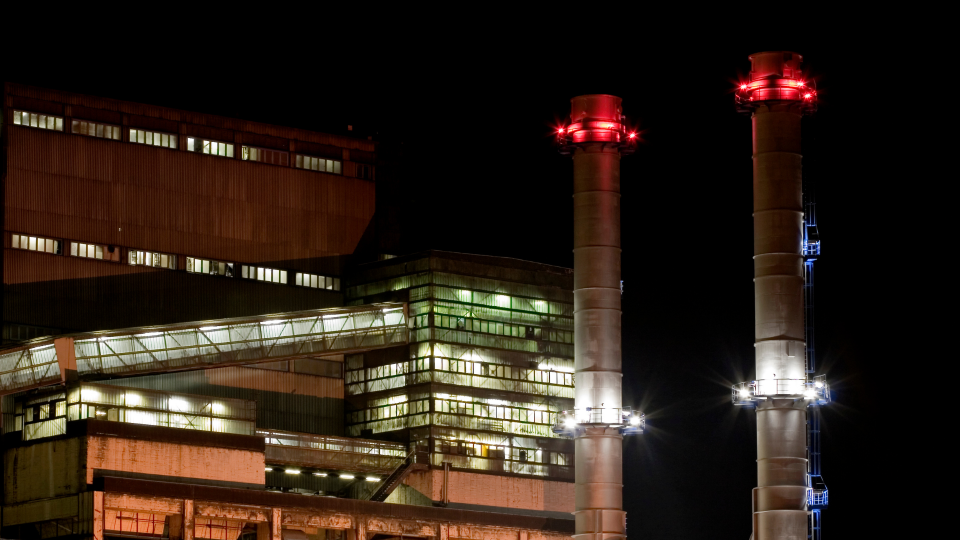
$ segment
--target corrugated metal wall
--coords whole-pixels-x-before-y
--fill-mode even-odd
[[[64,238],[206,258],[253,263],[314,259],[352,253],[374,213],[374,185],[365,180],[148,146],[8,125],[8,150],[5,229],[54,238]],[[307,268],[319,273],[339,273],[340,269],[311,265]]]
[[[7,172],[4,193],[4,246],[10,246],[10,232],[175,254],[182,269],[186,256],[240,263],[254,263],[291,272],[301,271],[328,276],[342,276],[345,260],[356,248],[375,211],[374,184],[367,180],[187,152],[184,132],[214,130],[237,143],[235,154],[239,155],[244,130],[261,143],[267,136],[288,141],[293,152],[299,140],[313,147],[340,148],[347,158],[351,149],[366,155],[374,150],[373,142],[126,102],[6,84],[5,106],[41,110],[56,108],[69,118],[72,109],[86,117],[119,114],[125,124],[178,126],[181,148],[176,150],[71,134],[27,127],[4,125]],[[3,251],[4,300],[3,313],[5,323],[84,331],[262,314],[343,305],[340,293],[288,286],[151,269],[101,261],[7,249]]]
[[[198,371],[174,373],[110,380],[108,384],[128,387],[178,392],[216,397],[255,400],[257,404],[257,427],[263,429],[274,429],[326,435],[343,435],[343,379],[323,377],[304,374],[243,367],[228,367]]]

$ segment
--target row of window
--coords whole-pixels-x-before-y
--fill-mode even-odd
[[[138,129],[130,129],[130,137],[129,139],[131,143],[143,144],[164,147],[173,149],[177,149],[177,136],[173,134],[164,133]]]
[[[79,120],[72,120],[72,133],[101,138],[120,140],[121,134],[121,128],[118,126]]]
[[[532,326],[520,325],[462,317],[434,315],[434,322],[436,327],[524,338],[551,341],[572,344],[574,335],[572,331],[549,329]],[[427,315],[421,315],[414,319],[414,327],[425,327],[428,323]]]
[[[289,163],[288,152],[248,146],[243,146],[241,155],[243,160],[255,161],[277,165],[288,166]]]
[[[296,167],[298,168],[335,174],[341,174],[341,162],[337,160],[321,158],[303,155],[296,155]]]
[[[29,112],[14,110],[12,116],[14,125],[19,125],[58,131],[63,131],[63,118],[55,116]]]
[[[126,261],[133,266],[145,266],[173,270],[177,270],[177,255],[134,249],[128,249]],[[14,233],[10,236],[12,248],[62,255],[62,244],[60,240]],[[70,256],[119,262],[119,248],[100,244],[77,242],[69,242],[69,252]],[[235,263],[190,257],[186,257],[186,272],[191,273],[235,277]],[[260,281],[282,284],[290,284],[287,270],[247,265],[240,265],[240,277]],[[306,273],[296,272],[294,284],[298,286],[340,291],[340,278]]]
[[[433,370],[515,380],[573,387],[575,378],[573,373],[560,371],[537,369],[475,361],[449,359],[438,357],[433,359]],[[373,380],[404,375],[415,372],[429,371],[431,367],[431,358],[420,358],[418,359],[357,370],[348,370],[347,375],[348,383],[359,382],[363,380]]]
[[[556,413],[544,410],[527,409],[509,406],[500,406],[476,403],[434,399],[434,411],[438,412],[496,419],[553,425],[556,421]],[[374,421],[409,415],[429,412],[429,400],[418,400],[414,401],[394,404],[371,408],[351,414],[351,422],[356,423]]]
[[[82,120],[72,120],[71,133],[115,140],[121,140],[121,126]],[[63,117],[13,110],[14,124],[18,125],[63,131]],[[215,140],[187,137],[187,151],[230,158],[234,158],[234,144]],[[289,167],[289,152],[243,145],[241,151],[241,159]],[[140,129],[130,129],[129,142],[177,149],[177,135]],[[334,174],[342,174],[342,162],[339,160],[296,154],[295,166],[298,168]],[[373,179],[373,169],[368,165],[356,164],[356,177],[366,179]]]

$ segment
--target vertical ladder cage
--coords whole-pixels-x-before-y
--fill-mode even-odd
[[[820,254],[820,240],[817,227],[815,197],[804,190],[804,218],[803,237],[805,319],[806,365],[807,382],[814,382],[816,370],[814,312],[814,264]],[[820,406],[816,401],[809,405],[807,421],[808,484],[809,490],[808,507],[810,511],[810,518],[807,537],[811,540],[822,540],[821,511],[828,505],[828,491],[822,477],[821,467]]]

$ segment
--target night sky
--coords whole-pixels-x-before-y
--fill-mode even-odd
[[[755,413],[730,405],[730,384],[753,378],[752,179],[749,119],[734,112],[732,90],[738,77],[749,71],[748,53],[766,50],[792,50],[805,55],[804,69],[818,81],[820,112],[803,121],[804,180],[815,189],[823,253],[817,264],[817,343],[820,371],[828,374],[836,402],[823,412],[823,470],[832,502],[823,517],[826,538],[888,537],[897,524],[884,493],[899,482],[891,469],[901,429],[890,417],[891,395],[884,391],[901,360],[888,339],[899,327],[888,306],[908,293],[892,284],[886,229],[897,199],[888,187],[895,181],[886,119],[891,104],[876,88],[866,91],[864,74],[884,74],[901,59],[878,34],[837,37],[837,32],[804,33],[787,23],[769,39],[665,31],[647,19],[627,35],[594,42],[577,38],[591,31],[540,32],[535,39],[517,39],[518,27],[490,33],[451,29],[429,34],[399,30],[378,40],[317,34],[314,41],[280,45],[253,35],[248,48],[231,39],[146,53],[125,45],[51,57],[7,52],[5,80],[330,132],[373,136],[402,161],[390,188],[406,250],[428,248],[512,257],[572,267],[572,165],[553,146],[552,129],[569,111],[569,98],[586,92],[621,95],[626,116],[643,134],[639,152],[622,160],[624,403],[638,405],[647,413],[648,433],[626,440],[625,499],[630,537],[666,539],[748,538],[751,531],[751,490],[756,481]]]

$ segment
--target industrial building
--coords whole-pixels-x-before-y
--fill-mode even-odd
[[[6,83],[1,128],[3,186],[3,348],[0,352],[4,470],[2,532],[4,538],[336,539],[435,538],[559,539],[574,533],[574,444],[558,426],[574,406],[574,271],[506,258],[429,251],[396,257],[383,253],[359,255],[374,218],[378,167],[376,142],[363,138],[321,133]]]

